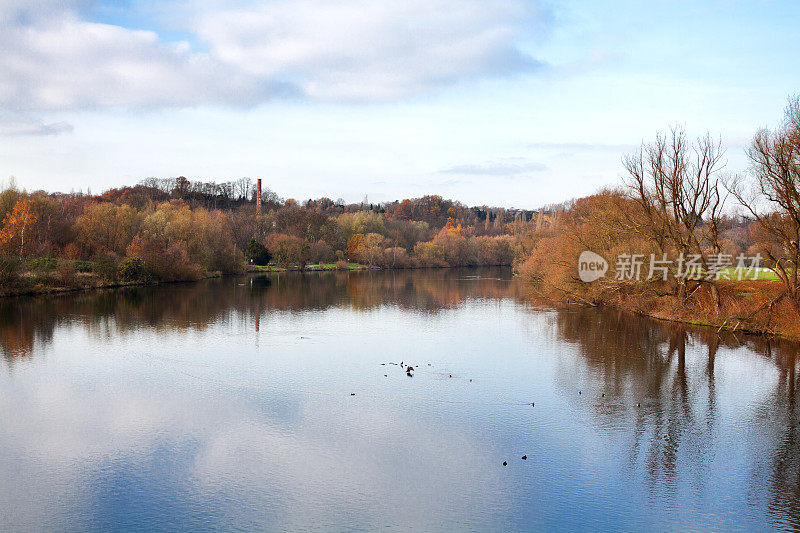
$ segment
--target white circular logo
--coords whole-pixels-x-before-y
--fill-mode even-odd
[[[608,269],[608,262],[601,256],[591,251],[585,251],[580,254],[578,264],[578,271],[580,279],[584,282],[589,283],[601,278],[604,276]]]

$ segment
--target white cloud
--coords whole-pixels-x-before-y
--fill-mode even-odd
[[[441,170],[441,173],[469,175],[502,176],[517,176],[534,172],[541,172],[547,170],[547,166],[539,162],[527,160],[526,158],[515,157],[473,164],[467,164],[457,165]]]
[[[0,109],[45,111],[90,108],[187,106],[218,103],[249,105],[286,93],[322,100],[390,100],[413,95],[466,79],[508,74],[536,69],[541,63],[519,51],[516,44],[525,26],[545,30],[547,17],[522,0],[414,0],[392,1],[366,0],[312,0],[260,2],[231,10],[198,0],[182,3],[180,12],[172,10],[174,27],[185,27],[206,49],[200,53],[187,42],[167,43],[157,33],[93,22],[81,15],[87,0],[28,2],[8,0],[0,8]]]
[[[27,135],[56,135],[64,133],[69,133],[73,131],[73,126],[63,121],[50,123],[46,123],[40,120],[17,114],[5,116],[0,113],[0,136]]]
[[[58,110],[94,107],[188,105],[231,99],[234,92],[246,100],[262,89],[258,81],[250,79],[202,54],[193,53],[186,43],[163,43],[155,32],[131,30],[122,27],[82,20],[74,10],[56,7],[52,11],[5,8],[0,13],[0,48],[4,50],[0,58],[0,105],[13,110]]]
[[[544,16],[529,4],[516,0],[407,0],[397,1],[363,0],[296,0],[266,3],[220,12],[205,12],[196,17],[193,28],[198,38],[207,43],[212,56],[256,76],[291,81],[308,97],[326,100],[388,100],[415,94],[462,79],[534,70],[542,64],[521,52],[515,44],[525,25],[542,28]]]
[[[636,149],[638,145],[628,144],[611,144],[595,143],[573,142],[536,142],[528,145],[529,148],[556,151],[578,151],[582,152],[586,151],[590,152],[599,151],[609,151],[622,153],[626,151],[630,151]]]

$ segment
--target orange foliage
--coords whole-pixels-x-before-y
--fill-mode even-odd
[[[350,261],[356,261],[359,248],[363,247],[364,243],[364,235],[360,233],[357,233],[348,240],[347,245],[345,252],[346,255]]]
[[[22,199],[17,201],[13,209],[8,213],[3,222],[3,226],[0,230],[0,253],[7,255],[15,253],[18,248],[20,258],[24,255],[24,250],[26,233],[37,220],[37,216],[33,209],[34,203],[32,199]]]
[[[460,223],[454,224],[455,220],[451,217],[448,217],[446,225],[444,226],[443,231],[450,235],[464,236],[464,230]]]

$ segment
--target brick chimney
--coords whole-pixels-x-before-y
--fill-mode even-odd
[[[260,217],[261,211],[261,207],[262,185],[262,181],[259,177],[259,179],[257,179],[257,183],[256,210],[256,215]]]

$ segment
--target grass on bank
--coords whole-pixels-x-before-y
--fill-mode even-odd
[[[750,268],[732,267],[727,267],[721,270],[721,274],[720,281],[778,281],[779,279],[775,272],[765,267]]]
[[[309,271],[340,271],[363,270],[371,268],[371,267],[357,263],[340,261],[335,263],[313,264],[306,265],[304,270]],[[247,265],[248,272],[279,272],[295,270],[300,270],[299,267],[286,267],[273,263],[266,265],[257,265],[251,264]]]

